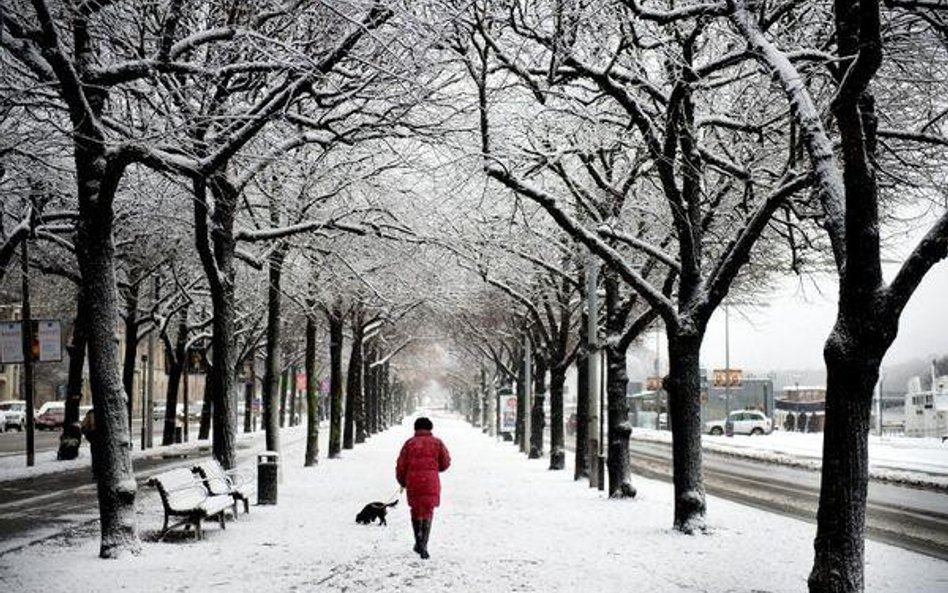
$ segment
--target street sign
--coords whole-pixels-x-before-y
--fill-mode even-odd
[[[657,391],[662,389],[662,384],[663,378],[659,376],[654,376],[652,377],[646,377],[645,387],[647,391]]]
[[[34,329],[33,333],[34,347],[34,352],[36,351],[38,342],[38,362],[57,362],[62,360],[62,333],[61,322],[54,320],[39,320],[33,322]]]
[[[713,369],[713,385],[716,387],[739,387],[742,383],[742,369]]]
[[[31,324],[31,344],[30,353],[32,362],[57,362],[62,360],[62,333],[61,322],[57,320],[33,320]],[[24,363],[22,337],[22,321],[0,323],[0,364],[20,364]]]
[[[4,322],[0,324],[0,363],[6,364],[23,363],[22,322]]]
[[[187,356],[187,368],[189,374],[206,374],[208,369],[207,350],[200,347],[192,347],[188,349]]]

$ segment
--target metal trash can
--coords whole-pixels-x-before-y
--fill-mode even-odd
[[[277,494],[279,459],[279,453],[272,451],[266,451],[257,455],[257,470],[258,474],[257,501],[259,505],[277,504]]]

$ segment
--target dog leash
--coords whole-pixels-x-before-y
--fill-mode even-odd
[[[401,493],[404,491],[404,487],[399,486],[393,493],[389,498],[391,499],[389,503],[396,501],[400,498]]]

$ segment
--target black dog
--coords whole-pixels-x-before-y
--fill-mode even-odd
[[[366,505],[356,516],[356,522],[367,525],[376,519],[379,519],[379,525],[387,525],[386,518],[386,507],[393,507],[397,505],[398,499],[390,503],[373,502]]]

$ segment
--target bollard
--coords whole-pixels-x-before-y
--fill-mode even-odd
[[[257,465],[258,475],[257,502],[260,505],[277,504],[277,492],[279,457],[279,453],[272,451],[266,451],[257,455],[258,461]]]

